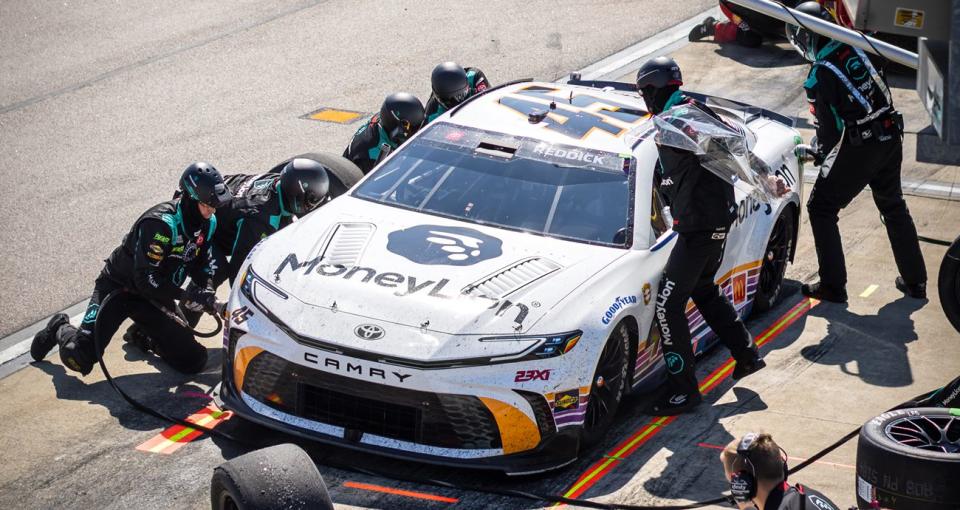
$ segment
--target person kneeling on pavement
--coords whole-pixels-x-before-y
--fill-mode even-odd
[[[727,347],[736,361],[733,380],[744,377],[766,366],[756,346],[733,306],[714,280],[722,261],[726,237],[738,211],[733,186],[703,167],[695,153],[659,144],[660,178],[659,190],[670,208],[673,218],[673,229],[678,235],[666,265],[656,302],[656,318],[661,331],[661,342],[668,374],[667,390],[646,409],[652,415],[672,415],[690,411],[702,401],[695,372],[695,363],[686,311],[688,300],[692,298],[705,321]],[[658,57],[645,63],[637,73],[637,88],[651,113],[659,114],[676,105],[683,104],[696,108],[719,120],[718,116],[705,105],[689,98],[679,89],[682,79],[679,67],[672,58]]]
[[[738,507],[743,510],[753,508],[760,510],[799,510],[803,509],[820,510],[837,510],[838,507],[821,493],[800,484],[790,485],[787,482],[788,469],[786,452],[767,434],[748,433],[738,440],[734,440],[725,447],[720,456],[726,478],[730,484],[731,494]]]
[[[36,334],[31,345],[31,355],[36,362],[43,359],[57,343],[61,359],[65,366],[84,375],[89,374],[103,352],[96,352],[95,337],[99,334],[100,348],[104,350],[124,319],[130,318],[147,334],[124,339],[140,339],[136,347],[153,352],[178,371],[189,374],[201,371],[207,362],[207,349],[194,338],[193,331],[171,316],[176,309],[176,301],[211,314],[216,314],[220,306],[210,283],[215,272],[211,262],[211,241],[217,226],[215,211],[231,198],[220,172],[207,163],[197,162],[187,167],[180,178],[181,196],[150,208],[139,217],[121,243],[111,254],[96,281],[90,301],[79,328],[70,325],[66,314],[60,313],[53,316],[45,328]],[[185,291],[181,286],[188,275],[195,284]],[[114,296],[100,309],[109,294]]]

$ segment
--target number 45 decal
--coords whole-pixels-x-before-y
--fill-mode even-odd
[[[233,322],[239,325],[245,322],[255,314],[246,306],[244,306],[234,311],[230,314]]]

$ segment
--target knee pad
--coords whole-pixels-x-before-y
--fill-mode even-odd
[[[78,342],[78,337],[76,337],[65,342],[59,349],[59,355],[63,364],[70,369],[85,375],[90,374],[96,361],[92,348],[85,348],[83,343]]]

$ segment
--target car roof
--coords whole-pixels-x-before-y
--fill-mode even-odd
[[[620,154],[631,153],[636,139],[634,135],[639,131],[646,131],[650,124],[650,116],[638,95],[583,86],[543,82],[522,82],[494,89],[479,96],[444,116],[441,121],[469,127],[540,140],[550,143],[570,145]],[[537,123],[530,120],[531,114],[547,113],[547,117]]]

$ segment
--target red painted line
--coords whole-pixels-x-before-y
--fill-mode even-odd
[[[853,470],[856,470],[856,467],[851,465],[836,463],[825,461],[818,461],[820,460],[814,462],[814,464],[821,464]],[[725,447],[717,445],[706,443],[698,443],[697,447],[700,447],[718,450],[724,450]],[[789,456],[788,459],[790,461],[797,461],[802,462],[807,460],[807,458]]]
[[[605,455],[602,459],[590,466],[570,487],[564,495],[568,498],[578,498],[597,483],[619,463],[624,460],[663,429],[667,425],[676,420],[678,416],[655,417]],[[754,339],[759,347],[774,339],[820,301],[804,298]],[[700,388],[701,393],[709,393],[731,374],[734,361],[729,357],[716,369],[709,374]]]
[[[411,491],[350,481],[345,481],[342,486],[350,488],[370,491],[402,496],[431,501],[450,503],[458,503],[460,499],[453,498],[415,491]]]

